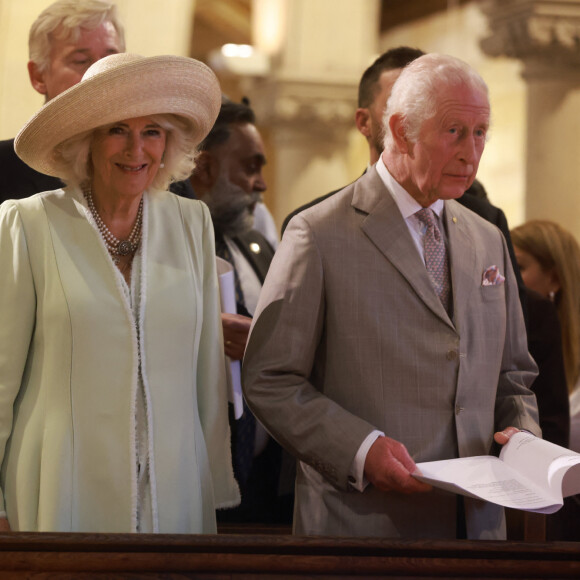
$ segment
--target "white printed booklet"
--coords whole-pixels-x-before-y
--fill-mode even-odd
[[[563,506],[563,498],[580,493],[580,454],[546,441],[526,432],[518,432],[511,437],[507,444],[503,446],[499,458],[492,456],[479,456],[421,463],[417,464],[418,472],[412,475],[419,480],[451,492],[495,503],[505,507],[548,514],[558,511]]]

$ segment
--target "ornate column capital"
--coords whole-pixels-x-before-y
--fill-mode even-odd
[[[291,129],[309,139],[342,139],[345,133],[354,127],[354,115],[357,104],[357,82],[322,80],[306,78],[285,78],[280,76],[264,80],[253,79],[247,93],[252,94],[252,105],[260,124],[278,128]]]
[[[567,75],[573,72],[580,77],[578,70],[580,65],[580,0],[480,0],[480,7],[488,19],[491,34],[480,42],[482,50],[490,56],[505,56],[521,59],[525,65],[524,76],[560,76],[564,71]]]

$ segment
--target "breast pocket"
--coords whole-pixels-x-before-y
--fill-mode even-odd
[[[483,302],[491,302],[500,301],[505,298],[505,284],[499,284],[497,285],[481,286],[480,291]]]

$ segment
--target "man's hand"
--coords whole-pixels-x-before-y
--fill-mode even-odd
[[[369,450],[365,461],[364,472],[367,479],[377,488],[383,491],[395,491],[408,494],[418,492],[428,492],[433,487],[416,479],[410,475],[416,469],[416,465],[403,444],[390,438],[381,436],[373,444]]]
[[[11,530],[9,523],[7,519],[8,518],[0,518],[0,532],[10,532]]]
[[[500,432],[496,432],[494,435],[495,442],[501,445],[505,445],[513,435],[520,430],[516,428],[511,426]]]
[[[221,313],[224,341],[224,348],[225,354],[233,360],[241,360],[243,357],[252,320],[251,318],[237,314]]]

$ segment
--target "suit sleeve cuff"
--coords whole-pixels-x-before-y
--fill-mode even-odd
[[[362,492],[368,486],[369,482],[364,475],[364,468],[366,457],[371,446],[380,436],[384,436],[383,432],[374,429],[364,440],[358,450],[353,460],[349,474],[349,483],[351,487],[358,491]]]

